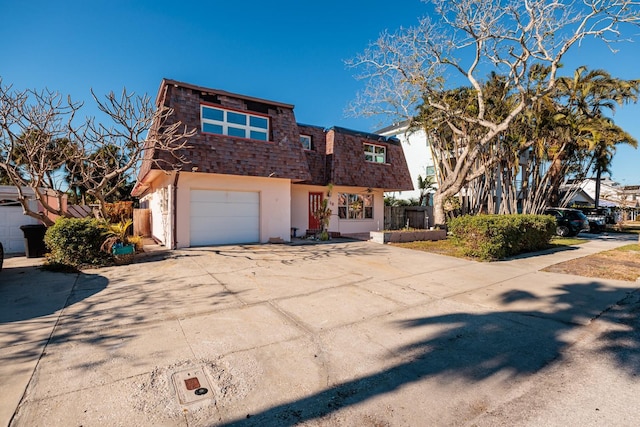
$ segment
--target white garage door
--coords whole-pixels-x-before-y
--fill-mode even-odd
[[[190,216],[190,246],[200,246],[237,243],[250,243],[259,242],[259,221],[260,205],[258,192],[244,192],[201,190],[191,190]]]
[[[5,253],[25,253],[24,239],[24,235],[19,226],[30,224],[37,224],[38,221],[30,217],[24,215],[22,207],[8,206],[2,206],[0,209],[0,242],[2,242]]]

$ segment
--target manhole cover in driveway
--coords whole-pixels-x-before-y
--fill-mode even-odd
[[[179,400],[181,404],[189,404],[208,399],[213,399],[213,391],[203,368],[199,367],[195,367],[176,372],[172,375],[172,382],[176,391]]]

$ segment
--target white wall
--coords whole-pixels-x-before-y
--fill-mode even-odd
[[[147,194],[140,199],[141,203],[146,203],[151,212],[151,233],[153,237],[167,247],[171,246],[171,239],[172,225],[170,221],[170,212],[171,206],[170,201],[171,185],[173,181],[173,174],[163,173],[158,175],[151,185]]]
[[[178,220],[177,235],[177,248],[190,247],[190,193],[192,189],[207,190],[240,191],[251,191],[260,193],[260,242],[265,243],[271,238],[279,238],[285,241],[290,241],[291,223],[291,183],[289,179],[211,174],[181,172],[179,180],[177,194],[177,216]]]
[[[279,238],[285,241],[290,241],[291,225],[291,205],[290,180],[286,179],[181,172],[178,179],[177,188],[177,213],[176,248],[190,247],[190,218],[191,190],[245,191],[260,192],[260,242],[265,243],[271,238]],[[148,203],[152,218],[152,235],[166,246],[170,248],[172,244],[174,181],[175,175],[172,173],[159,175],[152,183],[148,193],[141,200]]]
[[[8,254],[13,253],[25,253],[24,235],[19,226],[33,224],[40,224],[37,220],[28,216],[24,215],[22,207],[7,206],[5,207],[0,207],[0,241],[3,246],[4,252]]]
[[[23,225],[39,224],[39,221],[23,214],[23,210],[21,206],[0,206],[0,241],[3,246],[4,252],[8,254],[21,253],[25,253],[24,236],[23,232],[19,227]],[[17,196],[17,189],[13,186],[0,186],[0,200],[16,200]],[[38,211],[38,204],[36,200],[30,200],[29,205],[32,210]],[[29,196],[33,197],[33,190],[24,188],[24,192]]]
[[[251,177],[183,172],[179,176],[177,195],[177,213],[178,223],[176,236],[178,248],[190,247],[190,194],[192,189],[232,191],[252,191],[260,193],[260,242],[266,243],[271,238],[279,238],[285,241],[290,241],[292,227],[298,228],[298,237],[308,229],[308,192],[322,192],[326,194],[327,188],[323,186],[314,186],[293,184],[287,179]],[[378,189],[368,193],[366,188],[334,186],[329,205],[332,210],[329,231],[338,232],[342,234],[361,233],[382,229],[384,225],[384,196],[382,190]],[[149,193],[142,200],[148,202],[152,217],[152,234],[167,246],[171,247],[171,216],[162,213],[161,192],[166,190],[168,200],[166,204],[170,212],[172,208],[173,175],[163,175],[155,180]],[[374,218],[361,220],[341,220],[338,216],[338,193],[373,194],[374,198]]]
[[[419,175],[425,178],[427,166],[433,166],[434,164],[429,147],[425,131],[421,129],[409,133],[406,126],[402,126],[380,134],[384,136],[395,136],[400,140],[409,170],[414,190],[388,193],[399,199],[409,199],[414,198],[419,199],[420,193],[417,187],[417,181]]]
[[[309,192],[324,192],[326,195],[326,187],[295,184],[291,186],[291,227],[297,228],[297,235],[300,236],[304,235],[308,227],[309,204],[308,197]]]
[[[361,188],[334,186],[332,197],[330,203],[333,213],[331,218],[330,229],[332,231],[336,229],[342,234],[365,233],[371,231],[383,230],[384,226],[384,192],[380,189],[375,189],[370,193],[365,188]],[[354,220],[342,219],[338,217],[338,193],[372,194],[374,199],[373,202],[373,219]]]
[[[329,227],[329,232],[338,232],[342,234],[364,233],[384,228],[384,196],[382,190],[375,190],[371,193],[368,193],[366,188],[338,186],[334,186],[332,192],[332,196],[329,202],[329,206],[332,211]],[[365,194],[373,194],[374,198],[373,214],[375,215],[373,219],[354,220],[340,219],[338,215],[338,193]],[[308,217],[309,213],[308,196],[309,192],[323,192],[326,196],[327,186],[317,186],[294,184],[291,189],[292,199],[291,204],[292,208],[291,213],[291,227],[298,227],[298,236],[303,235],[308,228]]]

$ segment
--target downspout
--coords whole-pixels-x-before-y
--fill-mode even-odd
[[[173,186],[172,191],[172,209],[173,213],[172,218],[172,236],[171,249],[174,250],[177,248],[177,238],[176,234],[177,230],[177,195],[178,183],[180,172],[176,171],[175,173]]]

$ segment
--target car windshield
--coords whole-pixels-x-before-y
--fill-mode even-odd
[[[589,215],[606,215],[607,213],[606,209],[598,208],[599,209],[591,208],[582,208],[581,210],[584,214]]]
[[[572,211],[571,213],[573,216],[573,218],[577,217],[578,218],[584,220],[588,219],[587,218],[585,214],[579,211]]]

